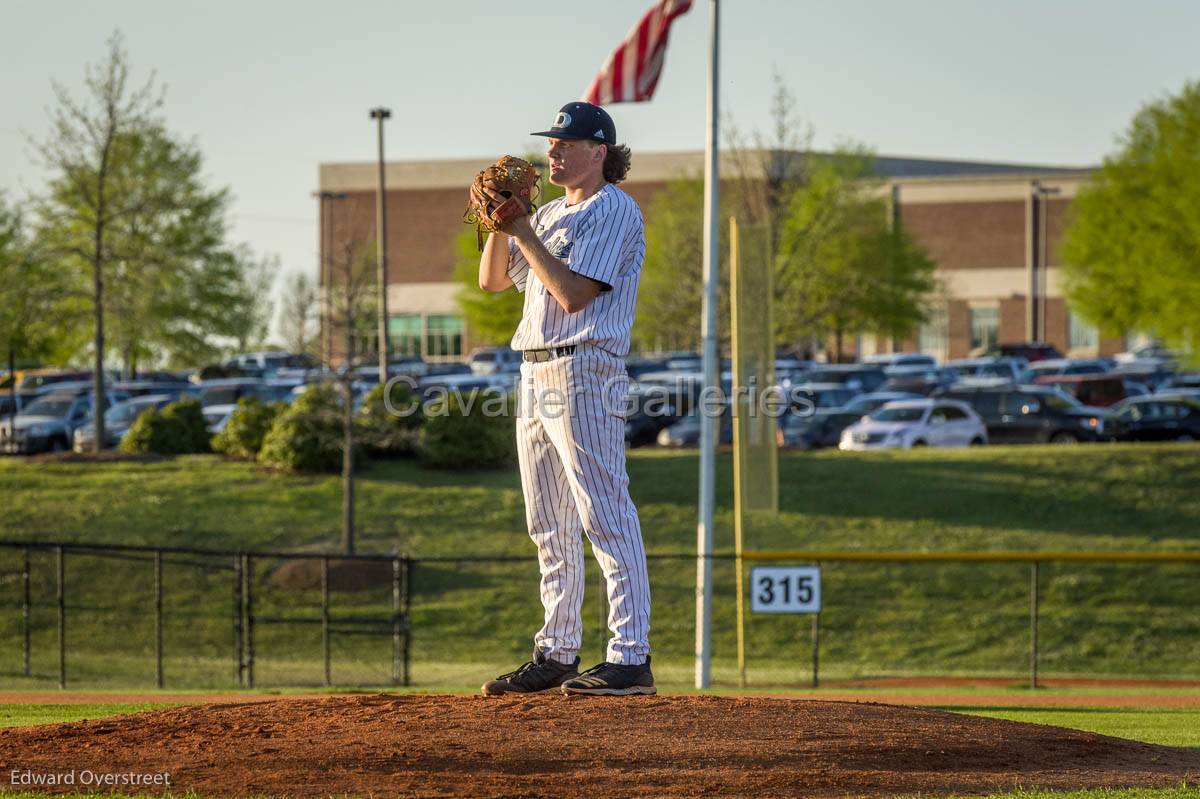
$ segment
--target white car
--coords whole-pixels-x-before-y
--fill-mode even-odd
[[[916,366],[932,368],[937,368],[937,361],[935,357],[922,353],[904,352],[871,355],[862,359],[862,363],[879,366],[884,368]]]
[[[202,411],[206,424],[209,433],[214,435],[222,432],[237,406],[236,404],[218,404],[204,407]]]
[[[942,399],[916,399],[890,402],[844,430],[839,445],[840,450],[860,450],[890,448],[908,448],[926,446],[949,447],[962,447],[987,443],[987,430],[982,420],[968,404],[959,401]]]

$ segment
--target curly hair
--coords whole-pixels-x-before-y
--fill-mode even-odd
[[[610,183],[617,184],[624,180],[629,170],[631,163],[631,152],[628,146],[618,144],[606,145],[607,150],[603,165],[603,178]]]

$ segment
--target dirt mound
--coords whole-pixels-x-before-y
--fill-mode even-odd
[[[1200,778],[1200,752],[1145,744],[1065,729],[885,705],[775,699],[683,696],[618,699],[545,695],[514,699],[473,697],[362,695],[181,707],[104,720],[0,730],[0,787],[19,774],[168,774],[175,794],[193,790],[204,795],[545,796],[805,796],[984,793],[1017,787],[1062,789],[1107,786],[1169,786]],[[77,784],[41,788],[52,791],[79,790]]]
[[[366,590],[392,585],[394,564],[390,561],[346,561],[331,558],[329,564],[329,589],[337,592]],[[296,591],[321,589],[321,559],[287,559],[269,576],[269,583],[274,587]]]

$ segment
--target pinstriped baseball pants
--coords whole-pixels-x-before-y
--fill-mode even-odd
[[[650,606],[648,573],[639,519],[628,490],[621,406],[629,384],[622,359],[589,345],[581,345],[573,354],[544,362],[522,363],[517,436],[520,469],[528,530],[538,550],[545,623],[535,636],[535,646],[555,661],[572,664],[581,646],[583,625],[581,610],[585,580],[582,534],[587,534],[606,582],[609,607],[608,624],[612,634],[605,659],[613,663],[642,664],[649,653],[648,637]]]

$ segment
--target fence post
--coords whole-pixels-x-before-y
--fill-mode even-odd
[[[59,544],[56,548],[57,598],[58,618],[57,622],[58,638],[58,657],[59,685],[60,689],[66,689],[65,642],[65,625],[66,621],[65,598],[65,555],[63,546]]]
[[[23,591],[22,620],[23,650],[23,674],[27,677],[31,676],[31,547],[27,545],[24,549],[24,554],[22,575]]]
[[[234,682],[239,687],[244,687],[243,672],[243,630],[242,626],[243,612],[241,557],[236,553],[233,557],[233,656]]]
[[[402,628],[402,601],[401,580],[402,576],[400,559],[397,557],[392,560],[392,602],[393,606],[392,621],[392,682],[396,685],[400,684],[402,679],[402,646],[401,642]]]
[[[412,626],[411,619],[412,590],[413,574],[415,570],[415,562],[406,556],[404,560],[403,603],[403,619],[404,631],[402,659],[402,683],[405,687],[410,685],[410,657]]]
[[[164,688],[163,661],[163,590],[162,567],[162,551],[156,549],[154,555],[155,617],[155,646],[156,668],[156,684],[159,689]]]
[[[324,666],[324,686],[331,686],[331,668],[329,594],[329,556],[323,556],[321,574],[322,630],[322,639]]]
[[[820,612],[812,614],[811,626],[812,650],[812,688],[819,688],[819,645],[820,623]]]
[[[1030,689],[1038,689],[1038,636],[1039,614],[1039,563],[1035,560],[1031,566],[1030,593],[1030,654],[1029,658],[1030,676]]]
[[[243,554],[243,577],[244,581],[243,600],[245,608],[245,661],[246,687],[254,689],[254,673],[255,655],[254,632],[253,597],[253,558],[248,554]]]

